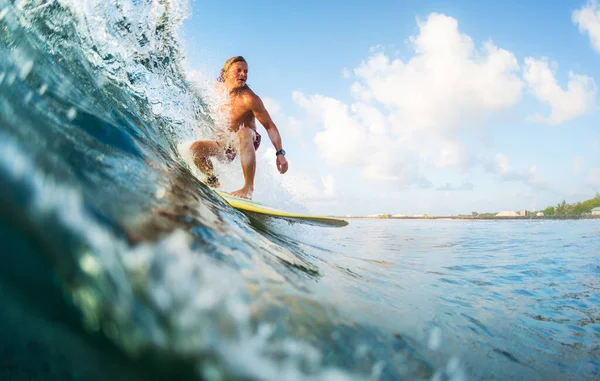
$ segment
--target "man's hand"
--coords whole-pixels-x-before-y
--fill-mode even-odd
[[[278,171],[282,174],[286,173],[288,169],[288,163],[286,157],[285,159],[285,155],[277,155],[276,162],[277,167]]]

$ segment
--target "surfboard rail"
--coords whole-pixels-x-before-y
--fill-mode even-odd
[[[293,213],[284,211],[264,205],[256,201],[240,198],[232,195],[224,191],[216,190],[217,194],[218,194],[229,203],[232,207],[241,211],[260,214],[276,218],[280,218],[293,221],[309,223],[321,226],[338,227],[342,227],[348,225],[348,222],[342,219],[334,217],[314,215],[308,215],[297,213]]]

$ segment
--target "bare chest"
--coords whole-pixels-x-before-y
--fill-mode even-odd
[[[243,126],[255,129],[255,125],[254,116],[252,112],[246,105],[241,98],[237,97],[232,97],[229,102],[223,106],[229,117],[229,128],[234,131],[237,131],[243,124]]]

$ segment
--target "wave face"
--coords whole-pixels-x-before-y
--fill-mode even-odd
[[[189,83],[183,65],[184,55],[177,32],[190,11],[186,0],[0,0],[0,334],[0,379],[15,380],[452,380],[478,379],[499,380],[596,379],[600,371],[598,310],[600,221],[504,221],[354,220],[344,229],[326,229],[250,217],[233,210],[199,181],[180,147],[193,138],[211,135],[221,123],[201,88]]]
[[[118,379],[248,379],[281,380],[394,378],[421,369],[424,376],[434,371],[423,362],[382,372],[381,362],[397,354],[382,343],[377,355],[364,356],[357,362],[351,339],[359,334],[369,342],[390,343],[388,335],[345,318],[330,304],[315,298],[311,290],[322,275],[320,264],[298,240],[277,233],[273,228],[230,209],[194,176],[176,148],[183,141],[212,131],[216,126],[200,93],[186,80],[177,30],[189,11],[186,0],[0,0],[0,236],[6,245],[2,274],[3,321],[28,323],[15,331],[2,330],[2,338],[15,349],[13,371],[39,374],[103,379],[102,374]],[[37,350],[39,361],[19,362],[19,352]]]

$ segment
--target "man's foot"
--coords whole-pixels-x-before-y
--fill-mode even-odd
[[[230,193],[230,194],[236,197],[247,199],[252,199],[252,195],[253,189],[254,188],[244,187],[239,190]]]
[[[210,187],[214,188],[218,188],[220,187],[220,183],[217,177],[213,175],[214,176],[209,176],[204,179],[203,182]]]

